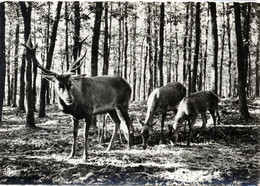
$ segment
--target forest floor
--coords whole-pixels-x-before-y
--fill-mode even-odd
[[[81,121],[75,158],[67,160],[66,158],[70,152],[72,141],[72,128],[70,124],[70,117],[59,112],[56,105],[47,107],[47,118],[38,118],[35,112],[36,129],[25,128],[25,113],[16,113],[16,109],[4,106],[3,115],[3,121],[0,125],[0,184],[118,184],[137,185],[150,184],[190,184],[194,185],[207,184],[246,184],[255,185],[260,184],[260,105],[260,98],[248,99],[249,111],[255,120],[245,121],[240,118],[238,110],[238,102],[230,99],[220,101],[221,120],[217,126],[217,131],[213,140],[212,133],[212,119],[208,119],[208,130],[203,134],[204,138],[193,140],[190,147],[187,147],[183,131],[180,135],[180,142],[177,146],[173,146],[169,140],[164,144],[159,144],[160,138],[160,117],[156,117],[157,121],[147,149],[143,150],[141,146],[140,126],[135,119],[133,124],[135,129],[134,147],[130,150],[126,150],[126,144],[120,144],[117,137],[113,151],[106,152],[105,150],[108,145],[113,129],[113,124],[108,124],[108,139],[102,144],[97,143],[97,127],[91,125],[89,137],[89,155],[86,164],[81,161],[83,153],[82,121]],[[144,119],[146,110],[146,102],[135,102],[130,104],[130,114]],[[194,134],[196,136],[202,121],[198,118]],[[167,115],[166,125],[172,122],[173,116]],[[165,128],[165,138],[168,138],[167,126]]]

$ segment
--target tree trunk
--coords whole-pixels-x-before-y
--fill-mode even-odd
[[[6,65],[7,81],[7,106],[10,106],[11,104],[11,76],[10,78],[11,70],[10,64],[11,56],[11,39],[9,39],[9,47],[7,47],[8,49],[7,58]],[[11,34],[11,30],[10,28],[9,38],[11,38],[12,32]]]
[[[25,100],[25,91],[24,93],[25,87],[25,82],[24,78],[25,72],[25,62],[26,64],[25,58],[26,58],[25,54],[23,54],[22,59],[21,67],[20,72],[20,88],[19,95],[20,93],[19,102],[19,110],[24,111],[25,109],[24,98]]]
[[[69,22],[68,9],[68,3],[66,0],[65,5],[65,48],[66,64],[66,70],[68,70],[70,65],[69,60],[69,52],[68,41],[69,43],[68,38],[68,28],[69,30],[68,26]]]
[[[15,56],[14,71],[14,81],[13,96],[13,105],[12,105],[13,107],[17,107],[17,102],[16,104],[17,100],[16,102],[17,98],[17,85],[18,77],[17,79],[18,73],[18,54],[19,38],[19,30],[20,28],[18,23],[16,26],[15,47]]]
[[[228,75],[229,73],[228,77],[229,76],[228,80],[229,78],[228,82],[230,83],[229,85],[229,89],[228,96],[230,97],[232,94],[232,76],[231,72],[232,58],[231,43],[231,33],[230,29],[231,31],[230,24],[230,17],[229,6],[227,3],[227,15],[226,13],[227,19],[227,28],[228,44],[229,59],[228,62]]]
[[[176,47],[176,56],[175,71],[175,81],[178,82],[179,81],[178,76],[179,78],[179,72],[178,74],[179,71],[178,70],[179,60],[180,62],[179,57],[179,46],[178,37],[177,24],[175,27],[175,33]]]
[[[188,45],[189,50],[188,59],[187,69],[188,73],[188,95],[192,94],[191,93],[191,62],[192,50],[192,46],[193,30],[193,26],[194,22],[193,15],[193,2],[191,2],[190,6],[191,11],[190,16],[191,14],[190,19],[190,33]]]
[[[34,100],[35,102],[34,98],[32,86],[32,62],[29,56],[27,55],[26,77],[26,121],[26,127],[35,128],[34,111],[35,105]],[[24,21],[24,36],[25,42],[27,42],[30,34],[31,28],[31,15],[32,5],[29,1],[27,9],[25,2],[20,2],[21,10]]]
[[[246,93],[245,89],[246,85],[245,67],[244,65],[246,58],[244,51],[245,48],[244,47],[243,42],[241,25],[240,10],[240,4],[238,3],[234,3],[235,17],[235,27],[237,43],[237,56],[238,76],[238,90],[240,106],[240,112],[241,116],[245,119],[247,119],[251,118],[250,113],[249,115],[247,104]]]
[[[5,86],[5,75],[6,67],[5,50],[5,2],[1,2],[0,5],[0,41],[0,123],[2,120],[2,111],[4,98]]]
[[[189,11],[190,3],[186,3],[186,8],[185,23],[185,32],[183,44],[183,74],[182,72],[183,76],[183,85],[186,85],[187,77],[186,71],[187,55],[187,41],[188,37],[189,25]]]
[[[221,57],[220,70],[219,75],[220,73],[219,80],[219,95],[221,98],[222,94],[222,81],[223,77],[222,79],[223,73],[222,75],[223,67],[224,54],[225,44],[225,32],[226,34],[225,27],[226,27],[225,24],[225,5],[223,2],[223,10],[222,25],[222,39],[221,44],[222,42]]]
[[[158,78],[157,73],[157,69],[158,57],[157,59],[158,55],[158,36],[157,21],[157,5],[155,5],[154,16],[155,14],[154,19],[154,27],[155,31],[154,46],[155,50],[154,48],[155,52],[154,50],[154,67],[153,71],[154,73],[153,78],[154,76],[153,84],[154,82],[154,88],[157,88],[158,87],[157,76]]]
[[[167,83],[171,82],[172,80],[172,70],[175,70],[173,69],[175,68],[172,69],[172,64],[174,64],[172,61],[172,57],[173,49],[172,51],[173,45],[173,38],[172,34],[170,34],[169,41],[169,45],[168,49],[169,47],[168,53],[169,59],[167,61]],[[170,24],[169,34],[170,33],[173,33],[172,28],[172,21],[168,24]]]
[[[255,96],[258,97],[259,97],[259,90],[260,86],[258,85],[260,85],[259,72],[259,54],[260,50],[259,52],[260,44],[260,31],[258,34],[257,48],[256,50],[256,54],[255,69],[255,75],[256,73],[255,78],[256,76],[255,80],[256,78],[255,87]],[[258,28],[260,29],[260,21],[258,24]],[[258,19],[260,20],[260,16]]]
[[[50,45],[47,51],[47,56],[46,69],[50,69],[54,51],[56,39],[57,34],[57,30],[60,17],[60,13],[62,4],[62,2],[58,2],[57,8],[56,11],[56,15],[55,20],[53,24],[51,38]],[[46,94],[45,94],[48,87],[48,83],[46,79],[44,78],[42,78],[41,83],[40,101],[39,112],[39,117],[45,117],[45,102]]]
[[[95,16],[94,31],[92,41],[92,45],[91,62],[91,76],[97,76],[98,74],[98,61],[99,45],[100,27],[101,23],[101,19],[103,7],[102,6],[102,2],[96,2],[96,11]]]
[[[125,24],[125,42],[124,57],[124,77],[127,81],[127,71],[128,61],[127,59],[128,55],[127,57],[128,41],[128,25],[127,16],[128,18],[127,11],[127,7],[128,3],[126,1],[125,4],[125,9],[124,16],[125,20],[124,18]]]
[[[152,52],[152,45],[151,36],[152,38],[151,33],[151,3],[148,3],[148,7],[147,24],[147,38],[146,36],[147,40],[148,49],[147,53],[148,51],[148,55],[147,58],[148,56],[149,72],[149,81],[148,94],[149,96],[153,89],[153,69]]]
[[[146,71],[147,65],[148,51],[148,46],[146,46],[145,51],[144,63],[143,67],[144,65],[143,72],[143,100],[147,99],[146,98],[146,84],[147,86],[146,81]]]
[[[80,36],[80,16],[79,1],[76,1],[73,3],[74,7],[74,17],[75,15],[74,20],[74,40],[73,53],[74,61],[76,61],[77,57],[80,56],[80,42],[79,44]],[[77,71],[78,74],[82,73],[80,72],[80,68],[78,68]]]
[[[160,14],[160,47],[159,60],[158,64],[160,77],[160,86],[161,88],[164,84],[163,71],[163,62],[164,40],[164,20],[165,14],[164,16],[165,9],[165,5],[163,1],[160,6],[161,11]]]
[[[105,2],[105,18],[104,16],[105,23],[105,27],[104,42],[104,53],[103,68],[103,75],[108,75],[109,61],[109,56],[108,41],[109,36],[108,31],[108,2]]]
[[[200,3],[196,3],[196,38],[195,51],[193,67],[192,84],[191,90],[192,94],[194,92],[196,92],[196,85],[198,64],[199,53],[200,49],[199,51],[200,41],[200,31],[201,33],[200,26]]]
[[[207,11],[207,16],[208,20],[207,18],[206,34],[206,39],[207,37],[206,41],[205,46],[206,44],[205,48],[204,57],[204,62],[202,63],[204,63],[203,67],[204,65],[203,76],[203,80],[204,90],[206,90],[206,85],[207,69],[207,62],[208,52],[207,54],[208,50],[208,38],[209,22],[209,8]]]
[[[218,34],[217,25],[216,8],[216,3],[214,2],[210,2],[209,4],[211,15],[212,33],[212,38],[213,44],[214,50],[213,48],[214,54],[214,59],[211,64],[211,88],[213,92],[217,94],[218,78],[218,43]]]
[[[136,29],[137,16],[136,14],[132,15],[134,16],[134,20],[133,33],[133,84],[132,93],[133,91],[132,101],[135,101],[136,99],[136,90],[137,76],[136,61],[137,60],[136,57],[136,31],[137,27]]]
[[[242,13],[244,18],[243,29],[243,36],[244,42],[243,42],[245,57],[245,64],[244,62],[245,69],[244,67],[245,73],[245,77],[247,78],[248,69],[249,63],[249,54],[250,56],[249,49],[249,41],[250,23],[250,19],[251,7],[251,3],[245,3],[241,6],[243,7],[243,11]],[[248,91],[249,87],[247,82],[246,87],[248,93]]]

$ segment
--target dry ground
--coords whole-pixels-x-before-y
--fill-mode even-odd
[[[76,158],[68,160],[66,158],[70,151],[72,140],[72,131],[69,117],[59,112],[57,106],[49,106],[47,110],[48,117],[39,119],[35,113],[37,129],[25,129],[25,114],[20,112],[17,116],[15,108],[4,107],[3,120],[0,127],[0,184],[121,184],[164,184],[190,184],[194,185],[207,184],[244,184],[256,185],[260,183],[260,176],[259,172],[260,164],[259,138],[260,124],[260,98],[249,100],[249,106],[250,112],[255,119],[251,121],[244,121],[239,118],[237,102],[229,100],[222,100],[220,105],[221,121],[217,127],[216,139],[212,138],[212,120],[208,118],[208,129],[204,134],[204,138],[194,139],[190,147],[186,147],[185,134],[181,132],[180,143],[176,146],[172,146],[169,140],[167,130],[165,126],[165,137],[168,141],[164,144],[159,144],[160,138],[160,116],[156,119],[158,121],[151,139],[149,148],[145,150],[141,149],[140,125],[134,119],[135,135],[135,143],[132,150],[125,150],[125,144],[120,144],[117,140],[113,151],[105,152],[113,129],[113,124],[109,123],[109,138],[101,146],[97,141],[97,128],[93,125],[90,130],[89,141],[89,158],[87,163],[82,163],[81,158],[83,153],[82,144],[82,121],[79,133]],[[144,119],[146,107],[144,102],[135,102],[130,105],[130,114]],[[173,116],[169,115],[165,124],[172,122]],[[195,126],[202,124],[200,118]],[[196,128],[194,137],[200,128]]]

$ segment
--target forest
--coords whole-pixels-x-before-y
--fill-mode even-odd
[[[256,185],[260,183],[259,139],[260,129],[259,67],[260,29],[260,4],[256,2],[149,2],[113,1],[92,2],[82,1],[47,1],[15,2],[0,2],[0,184],[123,184],[127,185],[138,184],[186,184],[190,185],[211,184],[237,184]],[[142,149],[144,141],[142,122],[146,120],[151,106],[148,100],[155,90],[159,90],[173,82],[179,82],[186,90],[186,98],[201,91],[210,91],[219,98],[216,112],[220,115],[214,128],[215,120],[208,112],[205,116],[201,113],[195,123],[190,145],[186,145],[187,138],[186,124],[191,125],[189,120],[179,133],[178,143],[174,144],[170,127],[176,122],[182,97],[176,106],[178,110],[177,114],[171,110],[166,113],[155,114],[153,127],[147,149]],[[90,79],[84,82],[83,96],[81,104],[98,104],[97,109],[87,106],[75,111],[65,111],[60,108],[60,86],[63,77],[75,78],[65,87],[77,87],[79,79]],[[127,102],[127,110],[119,109],[118,103],[114,103],[117,98]],[[200,126],[207,118],[208,122],[204,132]],[[81,99],[75,95],[66,101],[71,102]],[[103,136],[101,122],[106,128],[106,136]],[[77,146],[75,140],[75,131],[79,132]],[[172,93],[175,97],[181,92],[176,89]],[[115,132],[121,120],[119,135]],[[123,118],[127,128],[121,128]],[[121,139],[120,131],[127,135]],[[161,124],[164,120],[165,129],[161,129]],[[84,112],[85,117],[77,116]],[[213,101],[205,101],[205,105]],[[127,92],[128,85],[131,90]],[[109,112],[111,106],[114,110]]]

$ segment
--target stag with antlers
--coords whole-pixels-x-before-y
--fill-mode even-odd
[[[55,88],[59,109],[65,113],[71,115],[73,126],[73,140],[71,152],[69,158],[74,157],[76,150],[76,140],[78,132],[79,119],[85,119],[84,131],[83,135],[84,139],[84,144],[83,161],[87,161],[87,141],[89,129],[91,124],[92,116],[98,114],[109,113],[115,125],[112,137],[108,147],[107,146],[107,151],[113,147],[113,144],[120,125],[124,128],[124,135],[128,142],[127,146],[130,150],[133,142],[133,127],[129,117],[128,110],[131,93],[131,87],[123,78],[116,76],[107,76],[85,77],[85,75],[75,75],[75,70],[79,68],[83,63],[82,59],[85,57],[86,53],[74,62],[66,73],[60,74],[45,68],[40,64],[35,55],[36,47],[32,47],[25,43],[27,53],[34,61],[48,79],[53,79],[55,84]]]

